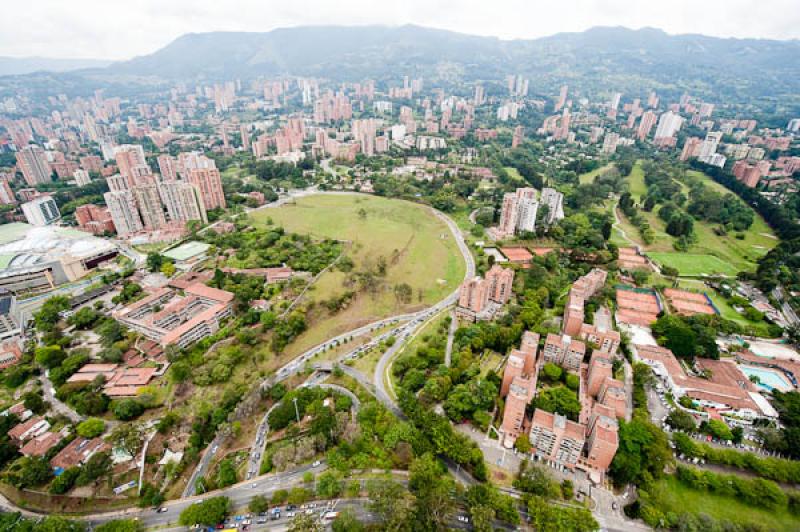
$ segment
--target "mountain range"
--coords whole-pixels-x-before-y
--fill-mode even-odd
[[[599,27],[577,33],[561,33],[542,38],[526,40],[502,40],[410,25],[396,27],[376,26],[312,26],[276,29],[268,32],[218,32],[185,34],[154,53],[98,68],[69,73],[71,81],[75,73],[94,81],[145,78],[149,79],[182,80],[196,79],[215,80],[283,75],[316,76],[344,82],[370,78],[395,82],[406,75],[441,81],[502,79],[509,74],[521,74],[531,79],[531,90],[549,93],[562,82],[589,90],[597,88],[639,92],[654,89],[667,92],[688,90],[698,94],[774,97],[790,95],[793,102],[800,93],[800,41],[718,38],[699,35],[670,35],[653,27],[636,30],[618,27]]]
[[[113,61],[93,59],[50,58],[42,57],[6,57],[0,56],[0,76],[17,75],[23,75],[38,72],[66,72],[83,69],[92,68],[101,68],[110,65]]]

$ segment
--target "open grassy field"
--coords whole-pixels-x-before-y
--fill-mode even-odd
[[[510,178],[514,181],[522,183],[525,183],[525,179],[521,175],[517,169],[513,167],[504,167]]]
[[[673,251],[673,237],[665,232],[666,225],[656,214],[657,209],[652,212],[641,212],[655,233],[655,239],[652,245],[641,245],[647,253],[662,264],[678,267],[681,275],[697,275],[715,273],[734,275],[739,271],[749,271],[754,269],[758,260],[777,244],[777,238],[761,216],[756,214],[753,225],[741,234],[739,239],[734,231],[722,237],[714,232],[716,224],[696,220],[694,226],[696,241],[689,250],[689,255]],[[647,193],[641,161],[637,162],[628,178],[629,188],[633,197],[639,202]],[[687,174],[702,180],[705,185],[720,193],[731,193],[726,188],[704,174],[690,170]],[[638,233],[624,218],[619,226],[625,230],[629,238],[642,244]],[[618,233],[611,241],[622,244],[623,240]],[[684,192],[688,194],[688,187],[681,182]],[[699,256],[700,263],[693,262]]]
[[[679,513],[683,512],[696,513],[704,513],[716,519],[732,521],[739,524],[750,523],[756,523],[768,530],[796,531],[800,530],[800,519],[793,516],[786,510],[768,510],[746,505],[737,499],[694,490],[682,484],[676,479],[671,476],[655,485],[662,511]]]
[[[627,178],[629,185],[629,190],[631,194],[635,199],[636,202],[640,202],[647,193],[647,188],[644,181],[644,172],[640,161],[637,161],[633,167],[631,173]]]
[[[374,266],[382,256],[388,263],[384,289],[375,294],[359,294],[348,307],[331,318],[316,324],[294,342],[286,351],[299,352],[337,334],[377,319],[429,305],[443,298],[458,287],[465,274],[465,265],[454,238],[446,225],[433,215],[427,207],[410,202],[357,194],[311,195],[275,209],[264,209],[251,214],[253,225],[263,225],[268,217],[288,231],[311,235],[317,238],[334,238],[351,242],[348,254],[356,264],[356,269]],[[347,274],[337,270],[325,273],[310,292],[310,297],[318,302],[343,293],[347,289],[343,286]],[[402,304],[394,297],[393,286],[406,282],[414,289],[411,304]]]
[[[648,252],[648,255],[657,263],[662,266],[670,266],[678,269],[681,276],[696,276],[716,274],[735,276],[738,270],[730,264],[723,260],[713,255],[706,254],[671,252]]]
[[[584,173],[579,176],[579,180],[580,184],[585,184],[592,183],[595,177],[600,174],[612,168],[614,165],[613,163],[609,163],[605,165],[597,168],[589,172]]]

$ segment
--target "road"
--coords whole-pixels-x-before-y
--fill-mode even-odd
[[[322,343],[304,352],[280,368],[275,375],[264,379],[253,393],[257,393],[303,370],[306,364],[315,356],[352,338],[362,336],[388,326],[408,322],[407,325],[396,328],[394,333],[396,340],[394,344],[381,358],[376,369],[374,380],[376,397],[385,404],[393,406],[392,411],[399,411],[386,390],[383,378],[391,360],[404,344],[407,339],[431,316],[443,310],[457,301],[458,289],[439,302],[421,311],[384,318],[341,334]],[[431,212],[448,226],[466,263],[465,279],[473,277],[476,271],[475,262],[460,230],[453,220],[436,209],[430,208]],[[226,436],[218,433],[206,450],[192,474],[183,493],[183,497],[188,497],[194,494],[197,479],[204,476],[220,445]],[[259,209],[279,206],[294,198],[317,193],[334,195],[354,193],[318,192],[315,188],[291,193],[288,198],[282,198]]]
[[[378,396],[390,397],[389,393],[386,388],[386,376],[394,357],[401,349],[407,339],[413,335],[418,328],[425,322],[421,317],[410,322],[398,336],[395,344],[384,353],[379,360],[374,373],[373,380],[376,387]],[[451,219],[439,211],[432,209],[433,213],[447,225],[454,237],[466,264],[465,280],[474,277],[476,273],[475,261],[467,245],[459,228]],[[459,290],[457,289],[442,300],[426,310],[424,314],[429,317],[442,311],[457,302]]]
[[[42,388],[45,400],[50,404],[52,409],[57,413],[66,416],[74,423],[79,423],[85,419],[85,418],[61,401],[55,396],[55,390],[53,385],[49,378],[49,369],[41,376],[42,382]]]

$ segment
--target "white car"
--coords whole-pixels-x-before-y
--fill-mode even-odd
[[[317,460],[318,461],[313,462],[312,467],[317,468],[315,467],[319,467],[321,465],[321,461]]]

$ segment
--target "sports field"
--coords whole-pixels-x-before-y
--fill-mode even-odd
[[[317,238],[333,238],[349,241],[347,254],[356,264],[354,270],[375,269],[381,257],[386,260],[387,268],[382,289],[373,294],[360,293],[344,310],[312,327],[287,349],[292,351],[304,349],[362,324],[439,301],[458,287],[465,274],[465,265],[453,235],[445,224],[433,215],[429,208],[411,202],[357,194],[321,194],[297,199],[294,203],[275,208],[258,210],[250,215],[254,225],[264,225],[268,217],[288,231],[311,235]],[[309,296],[319,302],[344,293],[347,289],[344,284],[348,274],[336,270],[324,273]],[[401,304],[394,295],[393,286],[407,282],[413,289],[412,302]]]

